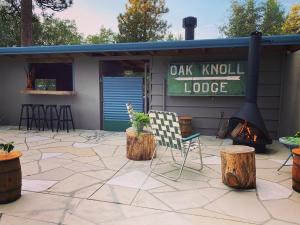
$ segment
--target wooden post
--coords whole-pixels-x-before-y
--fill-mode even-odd
[[[155,149],[155,143],[154,136],[149,132],[142,132],[138,135],[134,129],[129,127],[126,131],[127,141],[127,158],[133,160],[150,160],[152,156]]]
[[[251,147],[240,145],[233,145],[225,148],[221,150],[222,177],[223,183],[231,187],[241,189],[250,189],[256,187],[256,177],[255,154],[255,149]]]

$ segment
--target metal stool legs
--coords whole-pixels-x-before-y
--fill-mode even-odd
[[[33,112],[33,105],[31,104],[22,104],[21,108],[21,112],[19,120],[19,130],[21,129],[22,121],[25,120],[26,120],[26,125],[28,131],[30,128],[30,121],[32,120]],[[23,117],[24,109],[25,107],[25,117]]]
[[[59,129],[65,130],[66,129],[68,133],[69,131],[69,123],[71,122],[73,130],[75,131],[75,128],[72,114],[71,110],[71,106],[69,105],[61,105],[59,111],[59,115],[57,127],[57,133]]]

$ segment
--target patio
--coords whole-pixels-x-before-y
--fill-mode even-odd
[[[79,130],[68,133],[61,132],[57,133],[29,131],[20,131],[13,127],[0,127],[0,142],[14,141],[15,149],[23,152],[21,159],[23,178],[23,193],[21,198],[12,204],[0,205],[0,225],[44,225],[59,224],[82,225],[114,225],[171,224],[175,225],[212,224],[265,224],[269,225],[300,224],[299,216],[300,206],[300,195],[292,190],[291,167],[285,167],[278,173],[277,169],[288,155],[289,151],[276,141],[270,147],[270,154],[256,154],[257,182],[257,189],[242,191],[234,190],[222,184],[219,151],[222,146],[231,144],[231,140],[221,140],[206,135],[201,138],[203,145],[203,158],[205,166],[200,175],[185,169],[183,176],[177,183],[155,175],[150,175],[149,161],[131,161],[126,158],[126,143],[125,134],[100,131]],[[166,164],[160,164],[158,169],[168,171],[172,167]]]

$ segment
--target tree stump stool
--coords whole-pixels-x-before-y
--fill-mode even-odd
[[[255,149],[251,147],[240,145],[233,145],[225,148],[221,150],[221,157],[222,175],[222,179],[223,183],[230,187],[240,189],[250,189],[256,187],[256,177],[255,154]]]
[[[143,160],[150,160],[152,157],[153,153],[155,149],[155,140],[153,134],[150,132],[143,131],[138,135],[136,131],[132,128],[128,128],[126,131],[127,141],[127,158],[133,160],[138,160],[136,161]]]

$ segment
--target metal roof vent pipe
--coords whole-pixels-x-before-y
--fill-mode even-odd
[[[194,33],[195,33],[194,31],[197,26],[197,18],[195,17],[187,17],[183,19],[183,27],[185,30],[185,40],[194,40]]]

